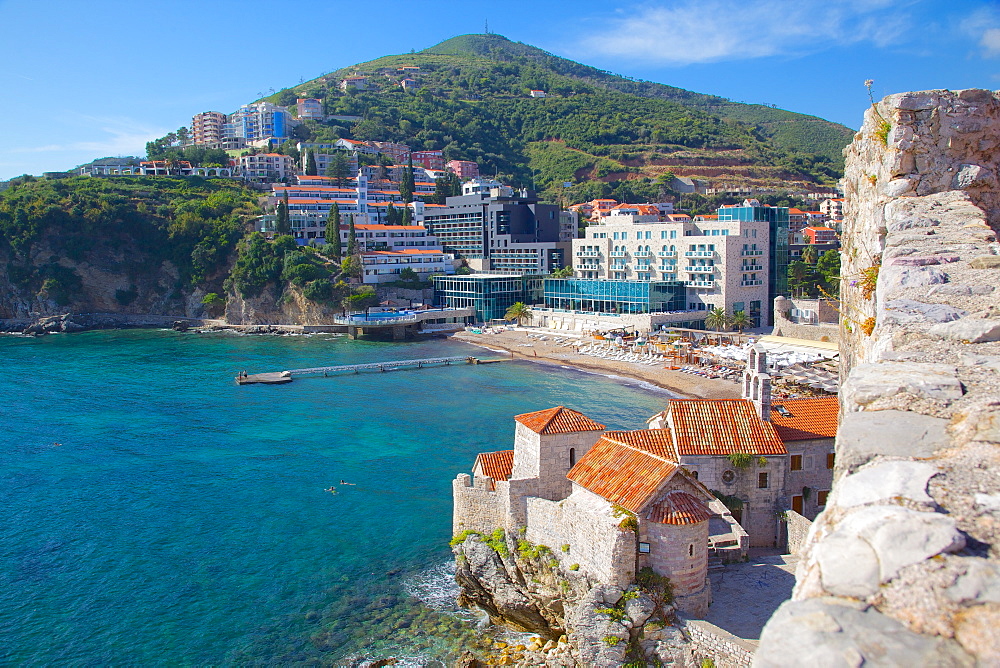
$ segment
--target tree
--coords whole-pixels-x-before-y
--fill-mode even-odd
[[[505,320],[516,320],[519,326],[525,321],[531,322],[533,316],[531,308],[522,302],[517,302],[508,308],[504,316]]]
[[[413,217],[413,213],[412,209],[408,205],[402,209],[402,213],[401,224],[405,226],[412,225]]]
[[[337,150],[331,158],[328,164],[326,175],[334,179],[334,185],[339,188],[344,188],[349,174],[349,162],[347,156],[343,151]]]
[[[814,273],[810,266],[800,260],[797,260],[789,263],[787,271],[789,289],[793,292],[793,295],[802,296],[811,291],[811,287],[814,282]]]
[[[340,234],[341,218],[340,212],[338,204],[334,202],[331,207],[324,234],[326,243],[332,248],[332,256],[338,260],[341,258],[342,250]]]
[[[554,278],[568,278],[573,276],[573,270],[572,266],[567,266],[560,269],[555,270],[550,274]]]
[[[835,250],[828,250],[817,260],[816,270],[823,282],[826,290],[834,294],[839,293],[839,286],[841,259],[839,252]]]
[[[742,334],[743,330],[749,328],[753,325],[753,321],[744,310],[734,311],[728,323],[733,327],[737,329],[740,334]]]
[[[307,151],[306,159],[305,174],[309,176],[314,176],[318,174],[316,160],[314,151]]]
[[[282,201],[277,205],[276,214],[276,226],[275,230],[277,235],[289,235],[291,232],[288,204],[288,193],[286,189],[284,193]]]
[[[391,202],[387,206],[385,215],[386,219],[386,224],[391,225],[398,225],[397,212],[395,208]]]
[[[401,270],[399,277],[401,281],[415,281],[419,280],[418,274],[411,267],[406,267]]]
[[[341,270],[344,275],[354,278],[360,278],[362,271],[362,265],[358,255],[350,255],[342,260],[341,266]]]
[[[401,180],[400,187],[400,191],[402,198],[404,204],[408,204],[413,201],[415,186],[413,171],[413,165],[412,154],[409,158],[407,167]]]
[[[818,251],[814,245],[810,244],[802,248],[801,257],[802,261],[808,264],[816,264],[818,255]]]
[[[351,257],[357,255],[359,250],[358,245],[354,220],[354,216],[352,214],[348,219],[349,226],[347,246],[347,255]]]
[[[716,307],[710,310],[706,316],[705,321],[705,326],[709,329],[717,331],[717,332],[727,328],[729,324],[729,319],[724,309]]]
[[[218,315],[225,306],[226,302],[225,298],[216,293],[212,292],[205,295],[201,302],[208,310],[211,315]]]

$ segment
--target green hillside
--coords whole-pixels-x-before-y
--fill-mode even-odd
[[[813,117],[760,105],[746,105],[653,82],[633,80],[590,67],[498,35],[462,35],[417,53],[389,56],[348,67],[267,97],[278,104],[293,104],[296,97],[308,96],[323,99],[327,115],[362,116],[363,121],[306,121],[297,131],[297,139],[325,142],[339,137],[404,142],[419,150],[443,149],[446,159],[476,160],[484,174],[497,175],[517,185],[534,185],[554,199],[561,195],[563,181],[576,184],[568,195],[576,198],[598,195],[655,197],[665,175],[710,179],[715,184],[786,186],[835,183],[843,166],[840,152],[853,136],[851,129]],[[341,91],[338,86],[344,75],[367,75],[369,91]],[[416,80],[415,90],[404,91],[399,82],[406,77]],[[530,90],[545,90],[546,98],[531,98]],[[403,66],[420,68],[401,72]]]

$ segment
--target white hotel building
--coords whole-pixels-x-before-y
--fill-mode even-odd
[[[598,224],[587,227],[585,238],[573,240],[572,260],[575,278],[638,281],[676,281],[685,288],[687,311],[705,311],[721,307],[730,314],[741,309],[764,324],[770,321],[768,292],[769,246],[769,223],[765,221],[694,220],[679,222],[665,222],[652,215],[608,215]]]

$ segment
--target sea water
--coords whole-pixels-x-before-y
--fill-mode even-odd
[[[134,330],[57,335],[40,338],[0,337],[0,665],[189,665],[314,663],[348,665],[365,659],[394,656],[413,666],[453,660],[457,652],[482,640],[475,615],[455,609],[451,565],[451,479],[470,470],[477,452],[511,449],[515,414],[567,404],[616,429],[643,427],[645,418],[662,409],[666,396],[598,376],[522,362],[300,378],[287,385],[236,386],[235,374],[353,363],[490,353],[458,342],[375,343],[330,336],[245,336]]]

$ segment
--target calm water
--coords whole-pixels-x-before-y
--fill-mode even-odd
[[[0,664],[66,665],[351,663],[360,657],[403,656],[415,665],[452,657],[457,648],[477,637],[473,624],[450,606],[450,482],[457,472],[470,470],[475,452],[511,448],[514,414],[565,403],[615,428],[637,428],[663,405],[665,396],[596,376],[520,363],[453,367],[299,380],[284,386],[235,386],[234,373],[483,352],[456,342],[370,343],[335,337],[250,337],[146,331],[119,331],[30,338],[0,337]],[[354,483],[331,494],[323,490],[342,479]]]

